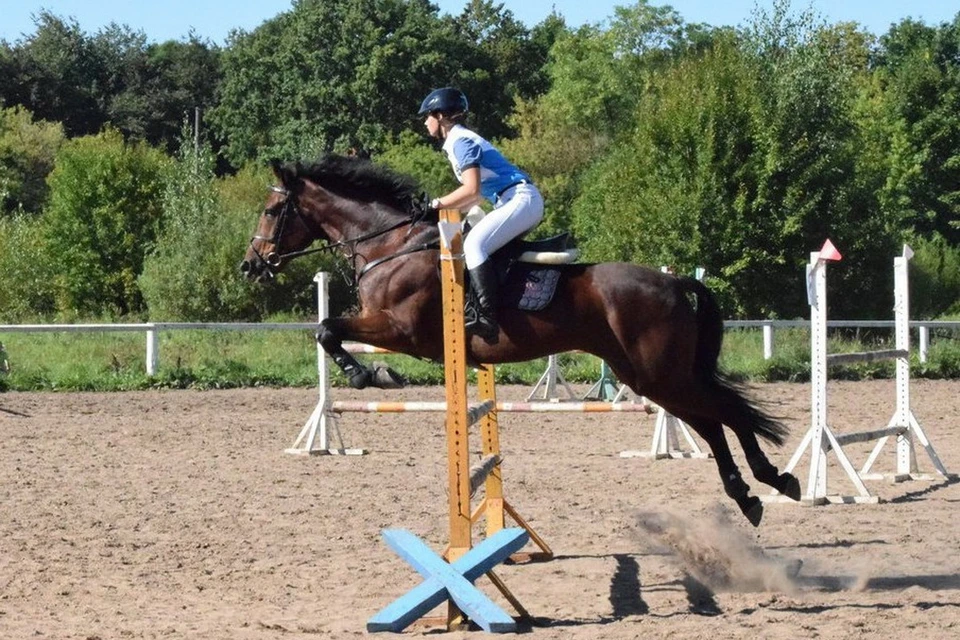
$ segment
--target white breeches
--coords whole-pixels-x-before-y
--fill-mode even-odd
[[[497,250],[515,238],[535,227],[543,219],[544,205],[542,197],[534,185],[527,183],[521,183],[510,188],[501,194],[498,205],[472,228],[464,239],[464,249],[466,268],[471,269],[476,268],[484,262]]]

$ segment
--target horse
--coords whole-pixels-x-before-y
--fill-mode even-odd
[[[752,525],[759,526],[763,512],[762,501],[752,494],[733,458],[723,430],[725,424],[737,436],[755,479],[798,501],[801,487],[795,475],[779,472],[760,447],[757,436],[780,447],[789,433],[785,425],[749,399],[743,389],[718,369],[724,326],[715,297],[701,281],[627,263],[559,264],[560,276],[552,303],[540,311],[524,311],[499,304],[499,338],[490,344],[476,335],[468,338],[468,356],[472,362],[493,364],[524,361],[568,351],[584,351],[605,360],[620,381],[690,425],[708,445],[716,461],[724,490]],[[439,235],[436,212],[423,205],[414,180],[366,159],[328,154],[312,164],[293,163],[272,165],[278,183],[272,186],[239,270],[251,281],[269,281],[290,259],[316,251],[339,251],[351,263],[360,309],[353,315],[324,319],[318,328],[317,339],[355,388],[392,385],[346,352],[342,343],[348,339],[441,363],[443,356],[442,306],[439,273]],[[308,249],[316,239],[327,243]]]

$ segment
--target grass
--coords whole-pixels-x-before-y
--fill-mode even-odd
[[[0,375],[0,390],[34,391],[38,390],[115,391],[157,388],[226,388],[260,386],[309,387],[317,384],[316,344],[309,331],[235,331],[179,330],[159,333],[159,369],[153,377],[145,373],[146,347],[145,333],[0,333],[11,371]],[[809,379],[809,332],[804,329],[784,329],[776,331],[775,358],[764,361],[761,331],[737,328],[726,332],[720,367],[740,381],[804,381]],[[931,343],[928,363],[912,362],[912,375],[919,377],[960,379],[960,343],[943,335]],[[414,384],[441,384],[444,370],[438,364],[396,355],[358,356],[364,361],[384,360]],[[564,378],[570,383],[593,383],[600,377],[600,360],[587,354],[560,354],[559,362]],[[890,348],[889,341],[878,335],[834,332],[827,347],[830,353]],[[534,385],[546,368],[546,359],[497,367],[497,382]],[[894,374],[893,361],[833,367],[830,377],[849,379],[891,378]],[[336,367],[331,367],[333,386],[344,386],[345,380]]]

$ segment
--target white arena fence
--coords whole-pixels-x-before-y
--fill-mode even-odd
[[[145,334],[145,370],[147,375],[156,375],[160,364],[159,334],[163,332],[186,331],[267,331],[286,330],[316,332],[317,322],[283,323],[258,323],[230,322],[224,323],[152,322],[143,323],[37,324],[0,324],[0,344],[5,333],[52,333],[141,332]],[[731,320],[724,322],[724,329],[761,329],[763,336],[763,355],[766,360],[774,357],[774,334],[777,329],[810,329],[810,320]],[[918,333],[918,356],[921,364],[927,361],[931,330],[960,331],[960,321],[909,321],[909,327]],[[894,329],[895,324],[893,320],[861,321],[832,320],[827,322],[827,328],[863,328]],[[357,343],[344,343],[345,349],[354,353],[386,354],[391,352],[379,348]],[[322,295],[319,274],[317,274],[318,298]],[[550,361],[550,367],[555,371],[556,359]]]
[[[153,323],[51,324],[0,324],[0,336],[10,333],[84,333],[113,332],[144,333],[146,346],[145,369],[147,375],[156,375],[160,364],[159,333],[189,330],[216,331],[261,331],[290,330],[316,332],[317,323],[212,323],[158,322]],[[775,320],[745,320],[741,321],[725,321],[724,329],[762,329],[764,358],[771,359],[774,355],[774,330],[791,328],[810,329],[810,322],[806,320],[787,321]],[[931,331],[960,331],[960,321],[909,321],[910,329],[918,331],[919,341],[918,357],[921,363],[926,362],[929,347]],[[894,321],[852,321],[834,320],[827,323],[828,328],[867,328],[894,329]],[[359,353],[390,353],[385,350],[367,345],[347,343],[348,351]]]

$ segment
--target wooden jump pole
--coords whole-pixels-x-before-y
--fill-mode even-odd
[[[456,210],[441,211],[441,282],[443,297],[443,321],[447,420],[450,544],[445,557],[453,563],[472,547],[472,524],[486,517],[486,536],[491,536],[505,528],[505,513],[509,514],[540,548],[540,552],[512,555],[513,560],[545,560],[553,557],[552,550],[504,499],[494,369],[493,365],[482,365],[477,372],[478,399],[491,407],[480,419],[481,454],[484,460],[496,459],[496,464],[485,464],[484,499],[475,510],[471,510],[471,487],[479,485],[479,478],[471,473],[468,431],[470,424],[467,418],[467,338],[464,326],[465,280],[460,213]],[[490,578],[521,615],[527,614],[502,582],[490,571]],[[453,602],[448,617],[448,627],[455,622],[457,611]]]
[[[552,557],[552,552],[503,498],[500,451],[493,366],[482,366],[478,372],[478,392],[480,403],[471,407],[467,401],[467,339],[464,323],[464,265],[460,213],[456,210],[442,210],[440,216],[441,252],[440,256],[443,315],[447,450],[448,454],[448,508],[450,539],[443,562],[412,534],[401,530],[384,530],[384,540],[426,578],[424,582],[374,616],[367,624],[368,631],[400,631],[446,600],[447,606],[446,626],[449,630],[461,628],[467,617],[489,632],[516,631],[516,623],[471,584],[481,575],[486,575],[523,619],[530,616],[493,570],[494,566],[515,554],[532,538],[541,548],[541,557]],[[469,429],[479,419],[482,444],[481,465],[470,469]],[[482,516],[487,518],[487,537],[474,547],[472,539],[473,523]],[[476,511],[471,511],[471,497],[482,481],[485,488],[485,500]],[[504,529],[505,512],[514,518],[521,527]]]

